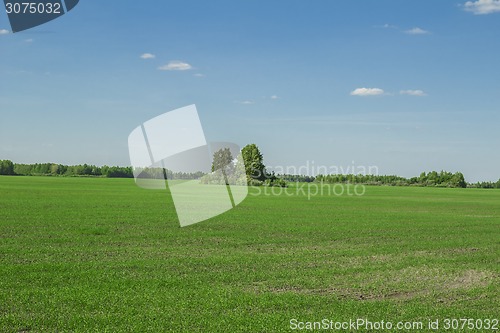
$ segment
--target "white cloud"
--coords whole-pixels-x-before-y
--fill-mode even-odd
[[[10,33],[10,31],[5,29],[0,29],[0,35],[6,35]]]
[[[33,39],[29,38],[31,39],[26,39],[25,41],[26,43],[30,43],[34,42],[34,39]]]
[[[428,34],[431,32],[422,29],[418,27],[415,27],[409,30],[406,30],[405,33],[413,35],[417,35]]]
[[[195,73],[197,74],[193,74],[193,76],[198,77],[205,77],[205,75],[200,73]]]
[[[141,55],[140,58],[145,59],[153,59],[157,57],[153,54],[149,53],[145,53]]]
[[[276,95],[272,95],[270,98],[274,100],[278,99],[279,97]]]
[[[194,68],[189,64],[181,61],[171,61],[166,65],[161,66],[157,69],[167,71],[181,71],[190,70]]]
[[[492,14],[490,13],[500,12],[500,0],[478,0],[476,1],[467,1],[464,5],[464,9],[477,15]]]
[[[402,95],[418,96],[420,97],[428,95],[423,91],[421,90],[401,90],[400,93]]]
[[[388,24],[387,23],[385,24],[381,27],[388,29],[397,29],[398,27],[394,25]]]
[[[253,101],[245,100],[247,101],[241,101],[235,103],[246,105],[250,105],[255,103]]]
[[[384,94],[384,90],[379,88],[358,88],[356,89],[350,93],[350,95],[355,96],[373,96],[380,95]]]

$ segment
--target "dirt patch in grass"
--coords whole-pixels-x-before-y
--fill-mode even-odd
[[[473,248],[455,248],[444,250],[444,252],[452,253],[457,254],[467,253],[471,253],[475,252],[480,251],[480,250],[481,249],[472,247]]]
[[[484,287],[488,285],[494,281],[495,277],[493,273],[483,271],[471,270],[468,270],[457,276],[454,280],[449,282],[445,287],[453,289],[471,289],[475,287]]]
[[[311,288],[298,285],[278,285],[270,286],[267,281],[253,283],[247,290],[256,293],[268,292],[277,294],[286,293],[305,295],[334,296],[340,299],[373,300],[407,300],[435,295],[442,299],[449,299],[460,290],[465,291],[480,287],[486,287],[492,284],[499,283],[500,277],[489,271],[469,270],[452,273],[426,267],[412,267],[394,272],[386,272],[363,277],[363,281],[359,281],[359,287],[347,287],[350,278],[337,285],[320,288]],[[359,276],[353,279],[358,281]]]

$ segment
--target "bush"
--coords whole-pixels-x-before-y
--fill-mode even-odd
[[[249,186],[262,186],[263,184],[263,182],[259,180],[254,179],[250,179],[248,183]]]
[[[279,178],[275,178],[273,179],[266,179],[263,184],[263,185],[271,187],[287,187],[287,184],[285,180]]]

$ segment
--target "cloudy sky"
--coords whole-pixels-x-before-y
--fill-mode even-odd
[[[82,0],[74,10],[57,20],[24,32],[12,34],[5,12],[0,12],[0,159],[11,159],[16,162],[53,162],[69,164],[85,163],[119,165],[129,165],[127,142],[129,133],[143,122],[162,113],[196,103],[208,141],[231,141],[239,144],[256,143],[264,153],[266,165],[275,166],[299,166],[307,164],[330,166],[378,166],[380,174],[417,175],[422,171],[438,170],[463,171],[468,181],[500,179],[500,61],[500,0],[342,1],[318,0],[232,1],[110,1]]]

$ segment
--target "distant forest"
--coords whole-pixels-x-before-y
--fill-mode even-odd
[[[23,164],[18,164],[8,160],[0,160],[0,175],[38,176],[63,176],[86,177],[126,178],[134,178],[133,167],[107,166],[98,166],[85,164],[81,165],[75,165],[71,166],[59,164],[49,163]],[[203,175],[202,173],[173,173],[169,171],[166,171],[168,178],[185,179],[196,179]],[[147,168],[145,171],[148,172]]]
[[[268,176],[272,180],[278,179],[287,182],[320,182],[332,184],[340,183],[345,184],[383,185],[388,186],[431,186],[435,187],[474,188],[500,188],[500,179],[496,182],[487,182],[467,183],[462,173],[458,172],[454,173],[443,171],[440,172],[432,171],[427,173],[423,172],[417,177],[408,178],[392,175],[362,175],[358,174],[340,175],[319,175],[315,177],[311,176],[297,175],[278,175],[272,174]],[[0,160],[0,175],[39,176],[62,176],[85,177],[128,178],[134,178],[133,167],[105,166],[98,166],[85,164],[72,166],[50,163],[22,164],[14,163],[9,160]],[[204,175],[200,172],[194,173],[176,173],[166,170],[167,178],[186,179],[196,179]],[[270,182],[260,182],[265,185]]]

